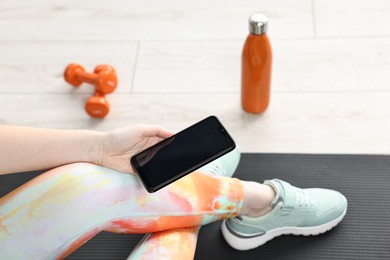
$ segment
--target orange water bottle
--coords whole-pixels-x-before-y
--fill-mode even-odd
[[[268,107],[270,100],[271,79],[272,65],[272,51],[270,42],[267,35],[268,19],[264,14],[253,14],[249,19],[249,30],[250,34],[247,37],[242,51],[241,92],[241,100],[243,109],[247,112],[257,114],[264,112]]]

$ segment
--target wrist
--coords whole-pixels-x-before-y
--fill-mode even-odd
[[[102,132],[92,131],[88,131],[86,141],[87,141],[86,148],[87,153],[86,154],[86,161],[97,165],[102,165],[102,160],[104,153],[104,142],[105,136],[106,134]]]

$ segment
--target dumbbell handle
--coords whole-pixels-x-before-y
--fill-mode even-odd
[[[92,84],[94,84],[98,78],[98,75],[93,73],[89,73],[84,71],[78,70],[75,75],[78,80]]]

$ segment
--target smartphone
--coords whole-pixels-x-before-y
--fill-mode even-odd
[[[138,176],[149,193],[154,192],[160,189],[225,154],[233,150],[236,146],[234,141],[220,121],[214,116],[210,116],[174,135],[162,141],[132,157],[130,161]]]

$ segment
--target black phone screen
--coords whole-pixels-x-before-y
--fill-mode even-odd
[[[235,148],[235,143],[224,127],[214,115],[207,118],[172,136],[132,157],[131,162],[142,182],[150,193],[193,171],[207,163],[219,157]]]

